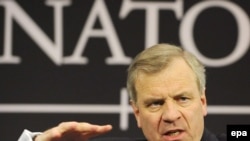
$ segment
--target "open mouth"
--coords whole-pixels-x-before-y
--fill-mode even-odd
[[[174,130],[169,130],[162,136],[164,141],[170,141],[183,140],[183,138],[185,134],[184,135],[184,130],[178,129]]]
[[[183,131],[184,130],[172,130],[167,132],[163,135],[170,136],[171,137],[180,135]]]

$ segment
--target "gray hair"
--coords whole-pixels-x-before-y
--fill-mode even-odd
[[[137,93],[135,87],[135,81],[139,72],[148,73],[146,74],[151,74],[159,72],[169,65],[168,64],[174,59],[174,58],[179,57],[183,58],[187,63],[193,71],[196,77],[198,87],[200,91],[204,90],[205,88],[206,82],[205,69],[201,62],[193,55],[190,53],[177,46],[168,44],[158,44],[146,49],[137,55],[134,59],[130,65],[128,69],[127,84],[127,89],[131,100],[135,102],[137,102]]]

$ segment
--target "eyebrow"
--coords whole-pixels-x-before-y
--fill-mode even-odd
[[[192,93],[188,92],[185,91],[185,92],[180,93],[173,96],[175,98],[181,97],[184,96],[193,97]]]
[[[158,98],[150,97],[152,98],[147,98],[147,99],[143,101],[144,105],[147,105],[153,102],[158,101],[164,101],[164,98],[162,97]]]
[[[144,101],[144,103],[149,103],[154,101],[165,100],[165,98],[163,97],[148,97],[150,98],[146,98]],[[170,95],[170,97],[176,98],[174,97],[188,96],[192,96],[192,93],[186,91],[176,94]]]

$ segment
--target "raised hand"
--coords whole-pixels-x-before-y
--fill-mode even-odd
[[[108,132],[112,129],[112,126],[110,125],[96,125],[84,122],[64,122],[62,123],[61,123],[57,126],[50,129],[49,129],[40,135],[39,135],[33,140],[36,141],[86,141],[91,138]]]

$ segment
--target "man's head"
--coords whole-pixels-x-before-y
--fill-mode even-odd
[[[206,107],[205,86],[205,70],[203,65],[191,54],[176,46],[165,44],[159,44],[145,50],[139,54],[136,57],[128,69],[128,75],[127,86],[135,116],[139,127],[142,128],[144,134],[149,141],[179,140],[192,141],[200,141],[204,127],[204,117],[207,113]]]

